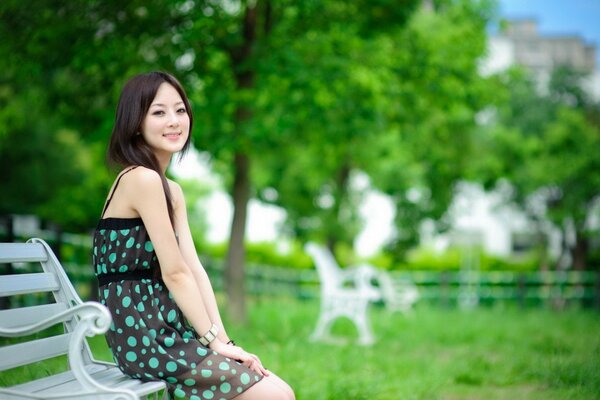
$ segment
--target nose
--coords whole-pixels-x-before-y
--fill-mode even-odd
[[[177,113],[170,113],[168,124],[170,126],[178,126],[179,124],[179,119]]]

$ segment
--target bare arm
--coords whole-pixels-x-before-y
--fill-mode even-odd
[[[161,267],[162,279],[185,317],[199,335],[205,335],[210,329],[213,323],[208,310],[216,307],[216,303],[207,307],[202,296],[191,268],[182,254],[169,218],[167,204],[160,177],[156,172],[146,168],[139,168],[131,172],[132,178],[130,183],[127,187],[125,195],[135,211],[140,215],[149,234]],[[268,374],[256,356],[246,352],[242,349],[228,344],[217,337],[208,346],[223,355],[240,361],[257,373],[263,375]]]
[[[198,257],[193,241],[188,221],[183,192],[177,184],[172,186],[176,204],[175,206],[176,224],[179,237],[179,245],[183,257],[186,263],[190,268],[201,295],[211,322],[219,326],[219,332],[218,336],[220,340],[226,343],[230,341],[223,324],[212,285],[207,274]]]
[[[191,269],[187,264],[179,249],[174,231],[169,220],[166,200],[159,175],[154,171],[144,168],[139,168],[132,172],[130,183],[127,188],[126,195],[134,208],[140,215],[149,234],[161,267],[162,278],[177,304],[189,322],[200,335],[204,335],[211,328],[212,323],[203,299],[198,290]]]

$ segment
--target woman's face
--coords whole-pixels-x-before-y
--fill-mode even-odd
[[[173,154],[181,150],[186,142],[189,135],[190,120],[182,98],[174,87],[167,83],[162,83],[159,88],[154,98],[142,124],[141,133],[147,144],[153,149],[156,156],[160,158],[165,157],[169,157]]]

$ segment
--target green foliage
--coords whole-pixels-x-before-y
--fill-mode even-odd
[[[393,257],[383,252],[369,259],[370,263],[380,268],[388,270],[438,271],[458,271],[464,268],[461,261],[464,259],[466,250],[456,247],[448,249],[442,252],[426,247],[422,246],[410,250],[407,254],[406,259],[400,263],[395,262]],[[497,256],[484,252],[483,249],[474,249],[475,255],[478,259],[479,264],[478,268],[482,271],[511,271],[520,272],[535,271],[539,269],[540,265],[540,259],[538,254],[534,252],[518,256],[504,257]]]
[[[588,220],[597,207],[598,188],[600,183],[600,163],[596,154],[600,144],[600,127],[594,110],[598,107],[589,100],[581,88],[581,73],[564,68],[556,68],[551,77],[548,92],[544,94],[538,92],[531,77],[519,70],[512,70],[500,77],[504,84],[498,105],[495,121],[483,128],[479,138],[480,152],[473,162],[479,170],[476,176],[491,187],[503,177],[508,179],[513,189],[512,200],[521,207],[538,226],[543,218],[547,218],[559,228],[572,223],[576,232],[576,242],[572,252],[575,266],[580,269],[585,267],[590,238],[592,234]],[[528,207],[528,202],[535,197],[544,209]]]
[[[259,242],[257,243],[246,243],[246,255],[248,263],[252,264],[295,269],[309,269],[313,268],[313,260],[303,251],[300,242],[293,242],[290,247],[283,250],[278,248],[278,244],[271,242]],[[196,240],[196,246],[201,256],[204,255],[216,259],[225,259],[227,252],[227,243],[216,244],[204,243],[199,243]]]

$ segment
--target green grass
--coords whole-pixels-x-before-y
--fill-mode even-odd
[[[299,400],[374,400],[421,399],[425,400],[526,399],[600,399],[600,315],[596,312],[577,310],[554,311],[542,309],[484,308],[468,311],[420,306],[411,315],[391,314],[378,307],[373,308],[370,315],[378,341],[371,347],[356,346],[351,339],[357,337],[352,325],[344,319],[334,324],[334,333],[348,339],[348,343],[340,345],[313,343],[307,340],[318,314],[318,303],[314,301],[299,302],[285,297],[251,301],[249,326],[244,327],[228,322],[230,336],[249,351],[257,353],[267,367],[288,381],[295,390]],[[0,385],[28,379],[65,368],[64,359],[45,362],[34,367],[0,373]],[[98,358],[110,360],[110,354],[102,337],[90,341]]]

